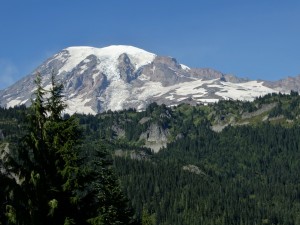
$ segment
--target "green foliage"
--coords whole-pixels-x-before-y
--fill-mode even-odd
[[[47,104],[45,107],[49,113],[50,114],[48,119],[55,121],[56,120],[60,120],[61,116],[61,114],[66,107],[66,104],[62,101],[61,100],[63,97],[63,84],[58,83],[55,76],[54,71],[52,71],[51,78],[51,83],[52,87],[49,92],[50,92],[50,96],[47,100]]]
[[[15,208],[10,205],[6,205],[6,212],[5,214],[7,218],[8,223],[13,224],[17,224],[17,219],[16,212]]]
[[[144,208],[142,212],[142,225],[154,225],[155,223],[153,217],[151,217],[151,215],[147,212],[148,211]]]
[[[267,124],[260,127],[230,127],[218,134],[202,127],[205,136],[200,133],[195,139],[187,138],[187,140],[181,139],[161,151],[149,162],[142,162],[128,159],[116,158],[116,164],[125,188],[137,211],[141,214],[145,203],[149,210],[155,214],[156,224],[255,224],[262,224],[263,221],[267,221],[271,224],[295,224],[297,216],[300,211],[300,198],[299,173],[300,169],[298,161],[300,154],[298,147],[300,143],[300,133],[299,128],[287,128]],[[196,165],[202,173],[198,174],[182,170],[183,165]]]
[[[16,150],[2,151],[1,156],[5,154],[0,166],[6,173],[1,175],[1,207],[5,207],[6,214],[0,213],[0,219],[3,224],[30,224],[34,225],[41,224],[94,224],[99,222],[101,217],[105,224],[131,224],[135,222],[131,217],[131,212],[127,204],[127,200],[123,195],[111,167],[112,161],[106,159],[107,154],[104,148],[100,147],[95,155],[91,154],[86,155],[82,143],[82,132],[75,116],[62,118],[62,113],[66,106],[62,100],[62,85],[57,83],[54,75],[52,75],[52,87],[49,92],[50,98],[44,98],[47,91],[41,88],[41,76],[37,73],[36,82],[37,88],[30,112],[28,131],[20,141]]]
[[[44,132],[39,132],[37,120],[33,120],[29,134],[25,138],[18,153],[26,155],[25,160],[19,160],[25,168],[34,168],[27,173],[29,184],[28,193],[32,193],[30,200],[16,204],[12,201],[8,202],[13,208],[0,207],[14,219],[26,214],[26,206],[35,209],[36,200],[41,187],[51,187],[44,202],[46,218],[54,218],[60,210],[63,204],[70,209],[59,223],[95,224],[127,224],[134,224],[133,217],[140,218],[143,224],[232,224],[236,225],[247,224],[299,224],[300,206],[299,153],[300,139],[299,123],[300,115],[300,97],[295,91],[289,95],[281,94],[270,94],[257,98],[254,102],[224,101],[206,106],[202,105],[192,106],[184,104],[171,108],[153,103],[144,112],[137,112],[133,109],[116,112],[111,111],[94,116],[90,115],[75,115],[57,119],[47,117],[43,126]],[[16,126],[26,127],[23,116],[25,109],[0,109],[0,127],[6,135],[2,145],[12,137],[19,135],[25,131]],[[156,154],[144,147],[145,140],[140,139],[141,135],[149,129],[152,124],[157,124],[160,128],[168,131],[168,146]],[[23,192],[7,177],[3,175],[4,182],[7,186],[0,186],[0,201],[4,202],[11,199],[23,199]],[[43,170],[39,169],[39,164],[33,163],[36,157],[40,157],[44,166],[53,161],[53,178],[44,179]],[[133,216],[115,174],[119,175],[123,189],[135,209],[135,216]],[[218,134],[210,128],[214,125],[228,125]],[[46,158],[41,155],[35,149],[52,149]],[[88,220],[78,223],[78,216],[82,209],[90,209],[80,215]],[[11,151],[15,152],[15,144],[9,140]],[[56,193],[67,193],[67,198],[63,199]],[[0,213],[1,223],[6,222],[4,215]],[[9,190],[15,190],[8,195],[1,195]],[[43,100],[45,107],[52,101]],[[192,166],[198,170],[183,169]],[[115,165],[117,174],[111,170]],[[52,179],[56,182],[45,182]]]

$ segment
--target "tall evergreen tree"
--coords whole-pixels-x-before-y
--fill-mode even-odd
[[[137,224],[132,217],[133,213],[128,206],[128,202],[126,198],[123,194],[120,187],[119,183],[112,169],[113,162],[110,158],[107,152],[105,144],[100,143],[95,151],[94,159],[90,161],[90,166],[91,172],[88,172],[95,178],[91,183],[93,187],[97,194],[97,200],[96,209],[98,213],[97,216],[90,219],[89,222],[94,225],[103,224],[107,225],[128,224]]]
[[[51,83],[50,96],[48,99],[46,107],[49,113],[49,119],[55,121],[61,120],[61,116],[63,111],[67,106],[62,99],[64,97],[63,94],[63,90],[64,88],[62,83],[58,83],[54,71],[52,71],[51,78]]]
[[[63,120],[62,113],[66,106],[63,100],[63,86],[57,82],[54,73],[51,77],[52,86],[49,98],[45,98],[47,92],[42,87],[42,76],[38,73],[36,77],[36,85],[35,98],[32,102],[31,113],[29,117],[30,124],[28,133],[20,143],[16,156],[12,154],[7,154],[4,161],[9,175],[5,178],[10,180],[12,184],[7,183],[5,193],[6,202],[5,207],[8,224],[29,224],[33,225],[56,224],[127,224],[133,223],[130,213],[126,213],[128,209],[115,177],[112,173],[109,165],[105,159],[106,153],[99,153],[93,162],[84,165],[84,159],[79,157],[82,134],[78,124],[74,116]]]

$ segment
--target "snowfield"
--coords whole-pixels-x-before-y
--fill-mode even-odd
[[[132,46],[116,45],[112,45],[114,46],[110,46],[102,48],[86,47],[88,46],[71,47],[64,49],[69,55],[66,61],[62,58],[62,54],[58,54],[56,59],[64,60],[65,62],[64,66],[57,72],[59,73],[66,72],[70,72],[74,68],[81,62],[83,61],[87,63],[88,61],[87,57],[91,55],[95,55],[98,59],[100,63],[98,69],[103,72],[110,75],[109,79],[119,79],[119,73],[117,69],[118,63],[118,59],[121,54],[126,53],[135,67],[137,69],[144,65],[148,64],[152,62],[156,56],[155,54],[146,51]],[[83,71],[87,68],[82,68]]]
[[[133,107],[139,110],[143,110],[150,103],[154,101],[168,105],[177,105],[183,102],[192,103],[190,104],[201,103],[206,104],[216,102],[222,99],[234,99],[251,101],[260,96],[279,91],[264,86],[263,82],[253,81],[234,83],[223,81],[216,79],[205,80],[189,74],[191,70],[188,66],[181,64],[174,65],[175,60],[171,61],[169,57],[160,57],[156,60],[157,55],[132,46],[119,45],[107,46],[109,47],[99,48],[82,46],[76,47],[69,47],[56,54],[39,67],[40,71],[43,76],[43,85],[44,89],[51,89],[50,79],[51,67],[56,66],[58,73],[58,78],[62,80],[66,88],[66,102],[68,106],[66,112],[70,114],[76,113],[93,114],[104,111],[111,110],[120,110]],[[35,74],[33,73],[18,82],[2,92],[0,98],[0,104],[5,107],[11,107],[22,104],[30,104],[30,99],[33,93],[36,88],[33,81]],[[119,57],[125,53],[128,57]]]
[[[199,103],[211,103],[216,102],[220,99],[231,99],[252,101],[257,97],[270,93],[277,92],[277,91],[266,87],[257,81],[253,81],[239,84],[227,82],[220,82],[222,84],[214,84],[214,82],[219,82],[219,79],[205,81],[197,80],[166,87],[164,87],[158,82],[148,82],[142,87],[136,88],[127,83],[122,80],[114,80],[105,92],[107,108],[113,110],[121,110],[126,108],[126,103],[135,102],[139,103],[138,109],[143,109],[148,99],[154,98],[158,98],[162,96],[166,99],[177,103],[190,98]],[[82,98],[78,99],[74,98],[70,107],[75,109],[79,112],[95,114],[96,112],[92,110],[88,110],[87,106],[84,106]],[[209,91],[203,85],[219,89],[214,94],[220,98],[212,98],[207,95]]]

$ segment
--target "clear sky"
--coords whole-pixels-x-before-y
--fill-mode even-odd
[[[210,67],[222,72],[253,79],[262,79],[275,80],[289,76],[295,76],[300,74],[300,0],[154,0],[150,1],[140,0],[0,0],[0,89],[4,88],[33,71],[40,64],[49,57],[66,47],[80,45],[99,47],[118,44],[132,45],[160,55],[172,56],[182,63],[190,67]]]

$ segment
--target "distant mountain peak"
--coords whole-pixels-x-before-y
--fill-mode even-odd
[[[108,110],[119,110],[127,108],[135,108],[142,111],[151,102],[163,103],[167,105],[176,105],[184,102],[192,104],[200,104],[218,101],[220,99],[229,99],[252,100],[256,97],[280,90],[285,90],[289,93],[289,87],[284,86],[293,84],[293,87],[300,87],[300,84],[296,85],[292,82],[298,80],[274,82],[252,81],[221,73],[213,69],[198,68],[191,68],[178,62],[175,58],[171,57],[160,56],[136,47],[124,45],[112,45],[102,48],[83,46],[76,46],[65,48],[44,62],[35,71],[41,72],[43,79],[43,86],[47,89],[50,84],[50,77],[53,70],[57,73],[58,78],[62,81],[65,87],[65,95],[68,106],[67,113],[89,113],[94,114]],[[35,88],[34,82],[35,72],[33,72],[10,87],[0,92],[0,106],[9,107],[21,104],[30,104],[30,99]]]
[[[55,59],[62,60],[66,64],[57,72],[69,72],[81,62],[85,60],[89,61],[88,57],[92,55],[95,56],[100,63],[99,67],[105,70],[109,73],[114,74],[116,73],[115,69],[117,65],[119,56],[125,53],[129,57],[132,63],[136,69],[146,64],[151,63],[156,56],[155,54],[146,51],[132,46],[120,45],[112,45],[107,47],[102,48],[98,48],[85,46],[81,46],[69,47],[63,50],[54,56]]]
[[[86,46],[72,46],[64,49],[61,51],[66,51],[70,52],[71,55],[80,55],[84,58],[84,55],[93,54],[100,57],[106,57],[104,56],[113,57],[117,57],[122,54],[124,53],[138,57],[142,57],[146,55],[154,57],[156,55],[139,48],[133,46],[125,45],[111,45],[106,47],[101,48]]]

